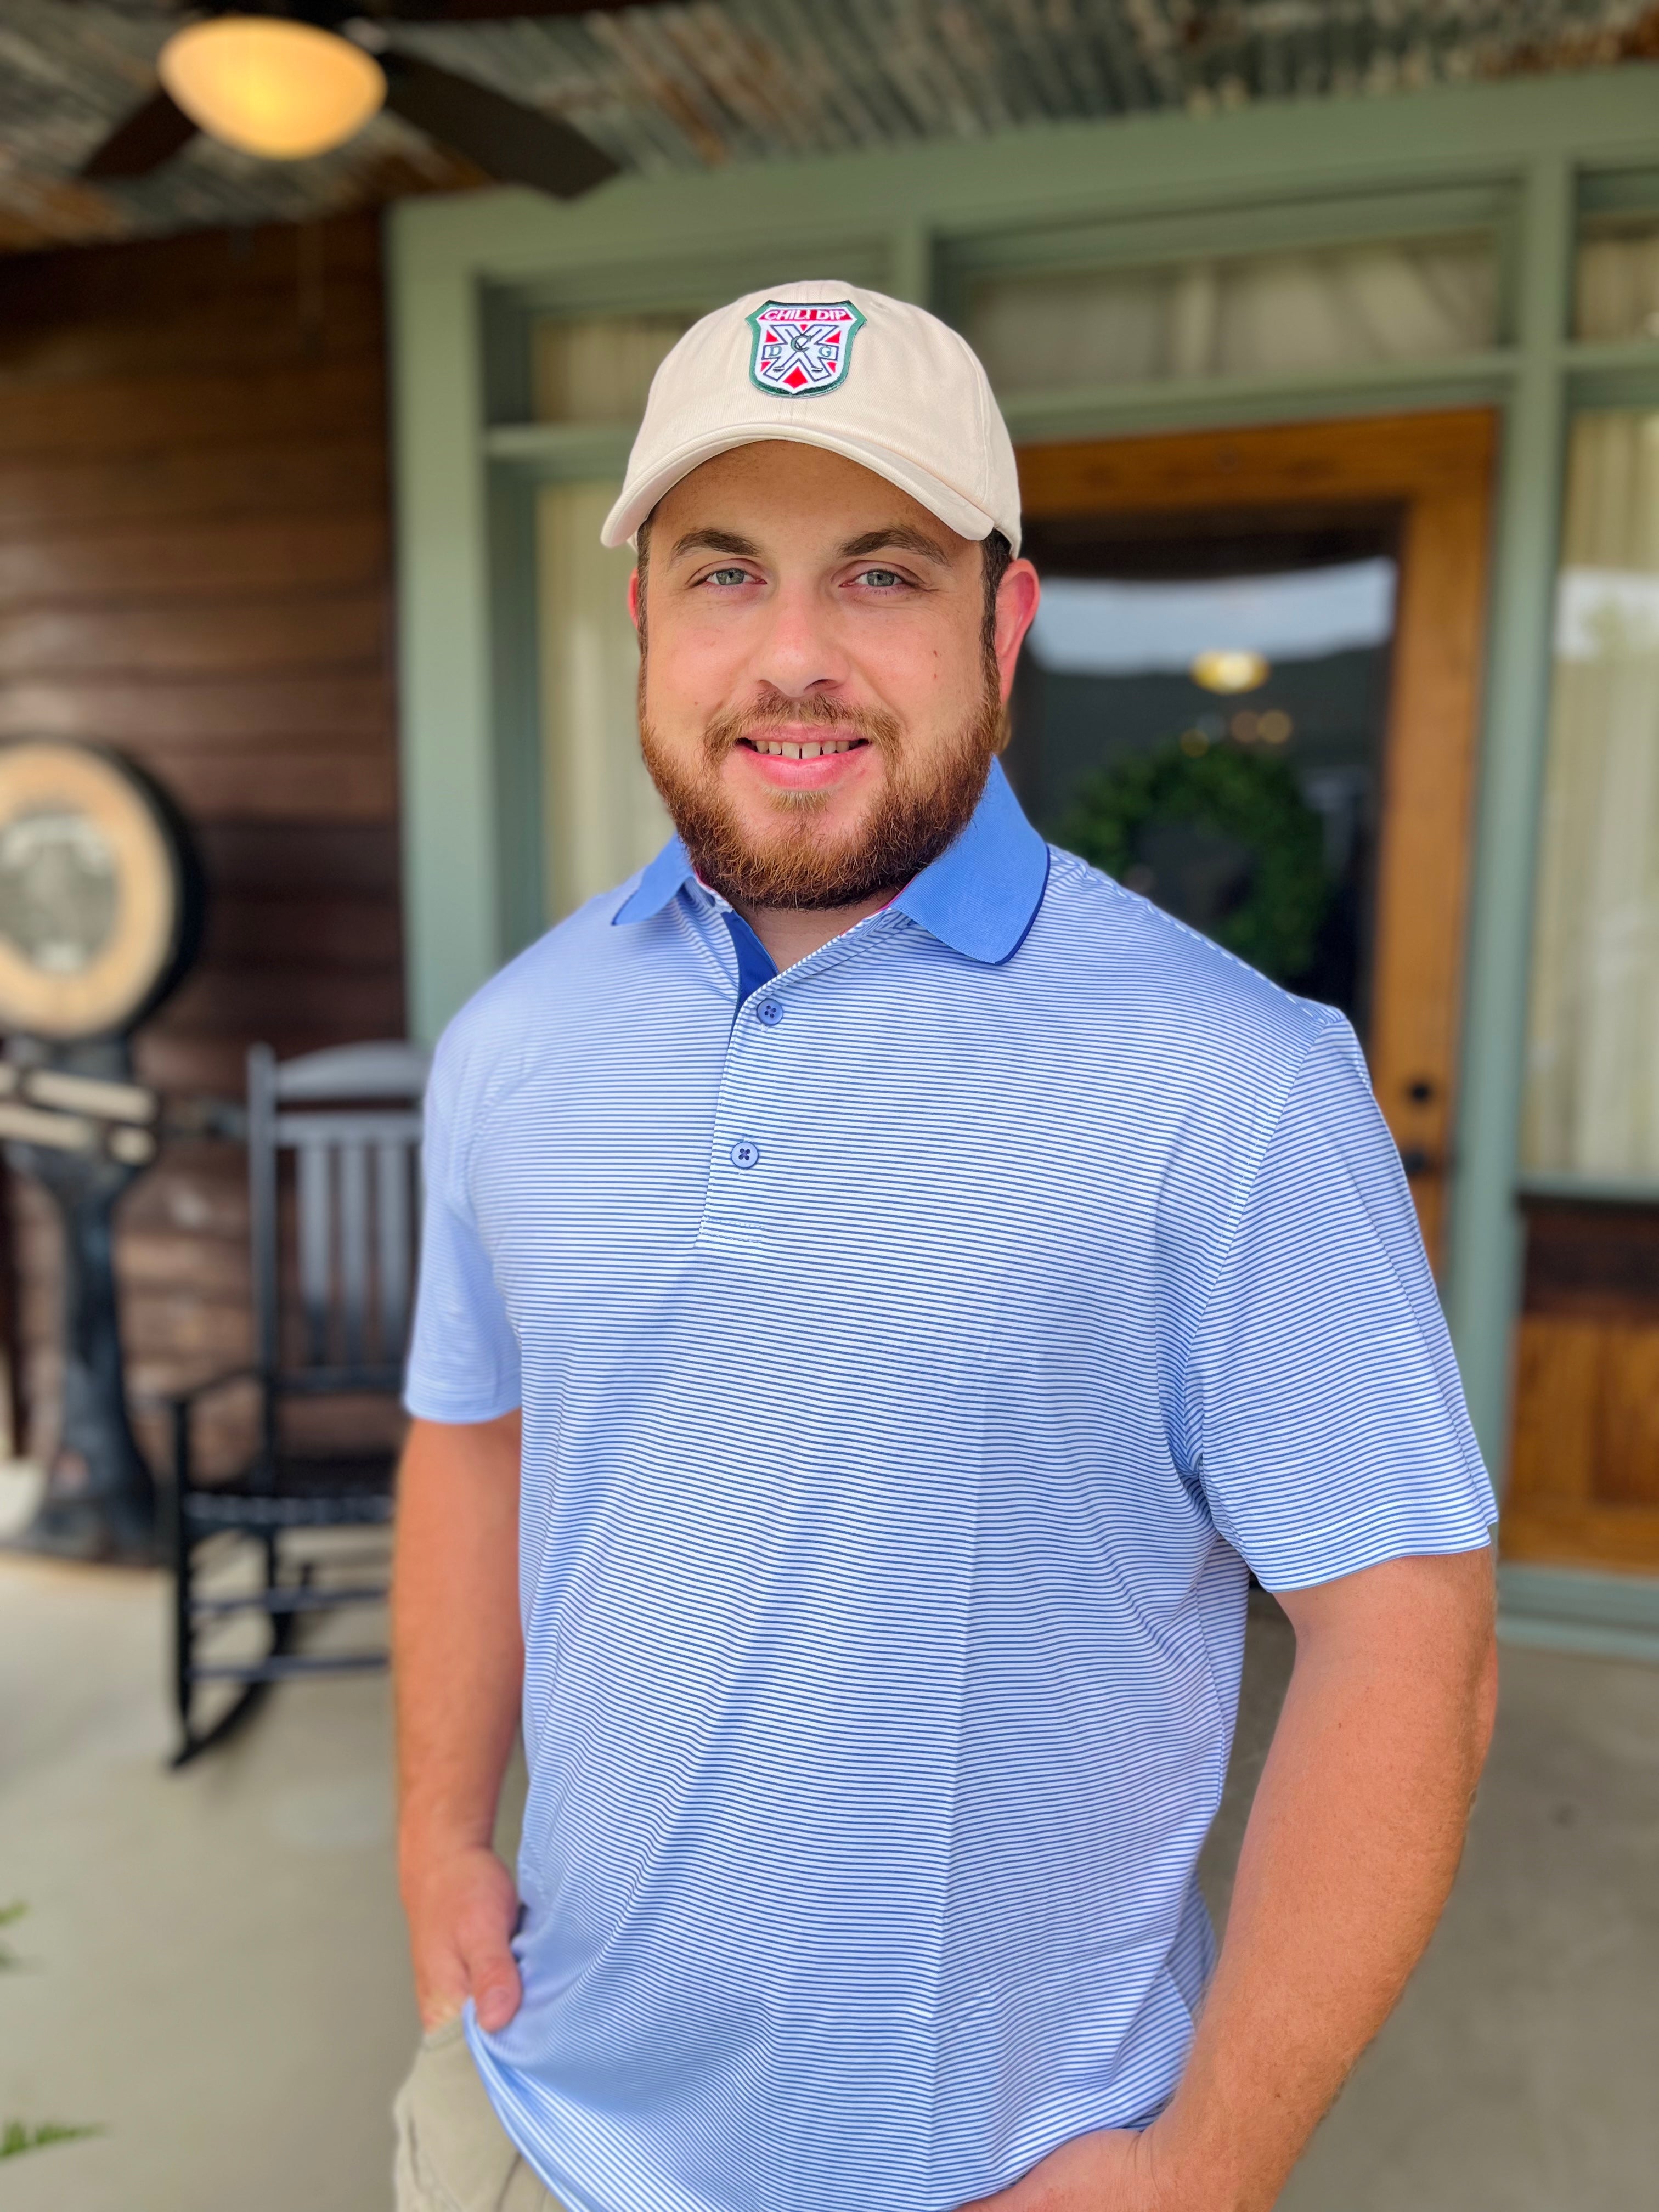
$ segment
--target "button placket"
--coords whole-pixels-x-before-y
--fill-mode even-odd
[[[762,1166],[767,1146],[763,1141],[768,1112],[768,1097],[775,1080],[778,1063],[766,1032],[781,1018],[781,1007],[769,1023],[761,1009],[778,1005],[770,996],[763,1000],[752,1000],[742,1009],[728,1041],[714,1130],[712,1177],[733,1169],[748,1176]],[[747,1017],[752,1014],[761,1033],[751,1031]]]
[[[799,1006],[789,1006],[789,995],[866,950],[871,936],[886,933],[895,923],[885,915],[865,925],[757,988],[738,1010],[726,1040],[713,1128],[699,1243],[736,1251],[763,1252],[771,1247],[770,1215],[781,1194],[775,1178],[785,1157],[777,1147],[787,1139],[778,1117],[786,1111],[786,1086],[793,1059],[781,1030],[800,1014]],[[721,909],[711,901],[711,919]],[[729,984],[732,971],[721,963]]]
[[[779,1062],[770,1034],[785,1018],[774,975],[739,1006],[727,1036],[713,1127],[700,1242],[735,1250],[765,1247],[768,1169],[775,1146],[773,1132]]]

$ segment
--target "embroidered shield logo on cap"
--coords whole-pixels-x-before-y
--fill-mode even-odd
[[[866,319],[849,301],[836,302],[767,302],[747,318],[755,333],[750,365],[751,381],[761,390],[787,397],[815,396],[836,388],[846,377],[854,338]]]

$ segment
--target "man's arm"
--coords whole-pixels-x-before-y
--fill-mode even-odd
[[[1280,1599],[1297,1633],[1296,1665],[1244,1838],[1223,1948],[1181,2083],[1167,2111],[1142,2135],[1117,2130],[1076,2138],[984,2204],[1000,2212],[1268,2212],[1310,2135],[1395,2003],[1437,1922],[1458,1864],[1473,1796],[1489,1741],[1496,1700],[1492,1556],[1486,1552],[1392,1561]]]
[[[519,1718],[524,1664],[517,1590],[520,1417],[516,1411],[488,1422],[459,1425],[414,1421],[399,1474],[392,1594],[392,1637],[399,1783],[398,1861],[421,2016],[428,2029],[458,2013],[470,1995],[485,2029],[500,2029],[515,2013],[522,1992],[509,1944],[519,1908],[512,1875],[490,1848],[498,1800]]]

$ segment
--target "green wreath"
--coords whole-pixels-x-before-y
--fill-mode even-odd
[[[1177,824],[1237,842],[1250,856],[1249,884],[1239,901],[1211,932],[1216,941],[1277,981],[1291,982],[1310,968],[1330,895],[1320,816],[1306,803],[1285,761],[1224,744],[1194,754],[1178,746],[1122,759],[1086,783],[1056,841],[1121,882],[1137,865],[1149,830]]]

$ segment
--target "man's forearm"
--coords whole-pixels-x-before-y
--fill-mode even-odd
[[[399,1476],[392,1605],[392,1644],[397,1713],[400,1848],[407,1879],[410,1860],[448,1849],[489,1845],[503,1777],[518,1724],[523,1662],[517,1590],[519,1416],[514,1413],[499,1421],[459,1427],[417,1421],[411,1431]]]
[[[1284,1601],[1299,1637],[1297,1665],[1247,1829],[1220,1959],[1176,2097],[1145,2140],[1159,2202],[1182,2212],[1260,2212],[1274,2203],[1289,2171],[1355,2062],[1388,2015],[1433,1930],[1457,1868],[1471,1801],[1489,1737],[1494,1692],[1490,1558],[1486,1553],[1443,1559],[1405,1559]]]

